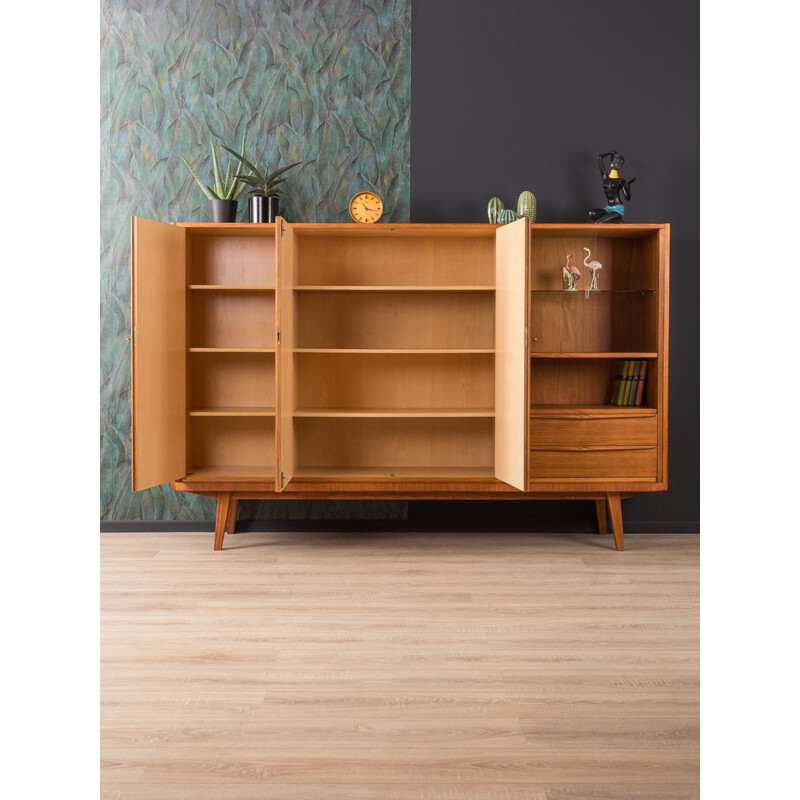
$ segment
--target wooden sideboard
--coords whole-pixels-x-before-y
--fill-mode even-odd
[[[134,491],[162,484],[217,499],[214,549],[221,549],[225,533],[234,533],[238,500],[249,498],[566,499],[595,500],[600,534],[610,514],[616,548],[623,550],[621,498],[667,489],[668,266],[669,225],[531,225],[524,219],[507,225],[331,224],[168,224],[135,217],[132,222],[132,481]],[[609,405],[619,360],[637,359],[649,365],[642,406]],[[577,291],[563,291],[561,270],[568,252],[583,273]],[[586,246],[601,264],[599,291],[584,292],[590,276],[582,266]]]

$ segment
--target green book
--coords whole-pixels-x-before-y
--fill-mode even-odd
[[[629,360],[625,360],[624,363],[623,375],[621,383],[620,390],[617,400],[617,405],[625,405],[625,398],[627,390],[630,384],[630,377],[632,366],[632,362]]]
[[[634,368],[630,391],[628,397],[627,406],[634,406],[639,383],[641,379],[641,370],[642,360],[636,360],[634,364]]]
[[[620,387],[623,381],[624,368],[625,364],[624,360],[617,360],[615,379],[614,381],[610,399],[610,404],[618,404],[619,395],[620,391]]]
[[[634,362],[632,361],[628,361],[625,376],[624,385],[620,400],[620,405],[627,405],[627,399],[629,395],[632,373]]]

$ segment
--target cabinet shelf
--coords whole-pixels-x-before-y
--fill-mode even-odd
[[[245,353],[264,354],[275,353],[275,348],[247,348],[225,347],[215,347],[211,348],[205,347],[191,347],[187,349],[191,353]]]
[[[273,465],[256,465],[252,466],[234,465],[212,465],[192,468],[183,479],[186,482],[196,482],[229,479],[239,481],[275,481],[275,470]]]
[[[276,412],[274,407],[255,407],[241,406],[238,407],[193,408],[188,411],[188,416],[201,417],[274,417]]]
[[[403,292],[416,293],[441,293],[464,292],[495,292],[495,286],[463,285],[454,285],[448,286],[438,285],[434,286],[422,285],[307,285],[303,286],[294,286],[294,292],[362,292],[395,293]]]
[[[274,292],[276,288],[274,285],[237,285],[215,284],[190,284],[188,288],[192,291],[223,292]]]
[[[321,353],[344,354],[491,354],[495,353],[494,348],[488,349],[458,349],[454,348],[436,349],[428,349],[418,348],[406,349],[396,348],[390,349],[368,348],[295,348],[292,352],[299,353]]]
[[[657,358],[658,354],[654,352],[536,352],[531,354],[531,358],[536,359],[650,359]]]
[[[535,404],[530,407],[530,418],[557,419],[587,419],[628,417],[649,417],[657,414],[657,409],[644,406],[623,406],[596,404]]]
[[[494,417],[494,410],[482,408],[399,408],[299,408],[293,412],[293,417],[332,418],[490,418]]]
[[[295,480],[309,479],[332,480],[364,480],[425,479],[458,481],[471,479],[486,480],[495,480],[492,467],[432,467],[428,466],[416,467],[383,466],[373,467],[335,467],[296,467],[293,476]]]
[[[589,296],[596,295],[655,295],[656,289],[611,289],[609,290],[594,290],[589,292]],[[579,287],[576,291],[572,291],[560,289],[531,289],[531,294],[538,295],[577,296],[586,297],[585,289]]]

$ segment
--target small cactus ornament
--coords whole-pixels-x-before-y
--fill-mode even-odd
[[[520,217],[525,216],[529,218],[531,223],[534,223],[536,219],[537,207],[536,197],[529,191],[523,191],[519,196],[517,204],[517,213]]]
[[[512,209],[503,209],[498,213],[497,218],[497,223],[502,225],[510,223],[515,221],[519,219],[519,215]]]
[[[492,197],[488,204],[488,219],[491,224],[496,224],[498,221],[498,215],[505,207],[503,201],[497,197]]]

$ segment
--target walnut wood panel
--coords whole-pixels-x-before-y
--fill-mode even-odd
[[[598,405],[609,403],[616,370],[617,359],[531,359],[530,398],[532,405]],[[648,373],[653,365],[648,366]]]
[[[434,419],[418,418],[406,419],[296,418],[294,422],[297,469],[381,467],[390,471],[395,467],[441,468],[454,467],[484,467],[491,476],[494,450],[494,420],[485,418],[457,419]]]
[[[263,475],[273,475],[275,467],[275,420],[270,417],[190,417],[189,422],[189,445],[190,457],[187,469],[216,466],[221,465],[257,467]]]
[[[584,264],[585,259],[600,262],[604,267],[598,271],[598,288],[602,290],[617,289],[630,289],[653,290],[658,288],[657,229],[640,238],[624,236],[625,231],[619,231],[618,237],[608,237],[595,228],[578,235],[556,236],[536,226],[531,228],[531,290],[562,290],[562,278],[561,269],[566,262],[566,254],[572,254],[572,264],[580,269],[581,277],[577,284],[578,293],[585,289],[592,275]],[[592,252],[588,257],[583,247],[588,247]]]
[[[627,478],[634,479],[655,478],[657,473],[657,449],[654,447],[638,449],[594,449],[530,450],[530,476],[539,479],[569,479],[594,478],[606,480],[616,478]]]
[[[189,403],[191,408],[275,407],[275,354],[209,353],[191,354]]]
[[[132,383],[132,488],[137,491],[161,484],[181,476],[186,470],[186,336],[185,293],[186,280],[185,231],[177,227],[134,216],[131,229]]]
[[[207,285],[276,285],[276,251],[274,226],[265,226],[259,229],[258,235],[230,235],[229,230],[222,235],[199,235],[193,227],[188,226],[190,261],[188,283]]]
[[[491,354],[324,354],[295,354],[295,366],[297,407],[304,408],[474,408],[494,408],[494,360]]]
[[[190,292],[189,297],[190,335],[190,346],[210,348],[220,347],[271,348],[275,346],[275,297],[273,293],[224,293]]]
[[[496,235],[496,286],[495,339],[496,343],[495,370],[495,438],[494,465],[496,477],[523,491],[527,484],[526,455],[527,448],[528,398],[527,384],[529,365],[527,333],[528,313],[528,267],[529,245],[528,220],[524,218],[498,229]]]
[[[658,477],[666,488],[668,472],[668,401],[669,323],[670,235],[670,225],[665,225],[659,236],[658,245],[658,257],[661,267],[659,275],[659,296],[663,299],[659,305],[658,320],[658,339],[661,356],[656,366],[656,380],[652,386],[645,388],[648,404],[657,404],[660,410],[659,425],[659,454]]]
[[[657,415],[654,411],[650,416],[624,419],[543,419],[533,418],[530,422],[530,448],[539,450],[575,446],[612,445],[622,447],[648,446],[656,447],[658,434]]]
[[[469,348],[494,349],[494,296],[492,292],[472,293],[304,293],[295,294],[297,326],[297,346],[303,348]]]
[[[628,536],[626,556],[615,558],[610,537],[516,533],[325,533],[249,533],[226,538],[224,556],[211,551],[208,533],[105,533],[100,536],[100,796],[105,800],[546,800],[689,800],[699,797],[699,537],[692,535]]]
[[[533,293],[531,303],[531,353],[586,352],[617,352],[636,351],[657,352],[656,339],[656,327],[657,299],[655,294],[636,293],[632,294],[614,294],[592,293],[587,298],[583,292],[556,292],[540,294]]]
[[[418,234],[412,237],[393,234],[393,230],[385,226],[366,235],[345,236],[335,229],[326,235],[324,229],[315,236],[304,235],[309,231],[294,225],[298,235],[297,242],[299,261],[298,285],[365,285],[369,284],[382,285],[465,285],[494,286],[494,229],[483,231],[483,235],[435,236]]]

